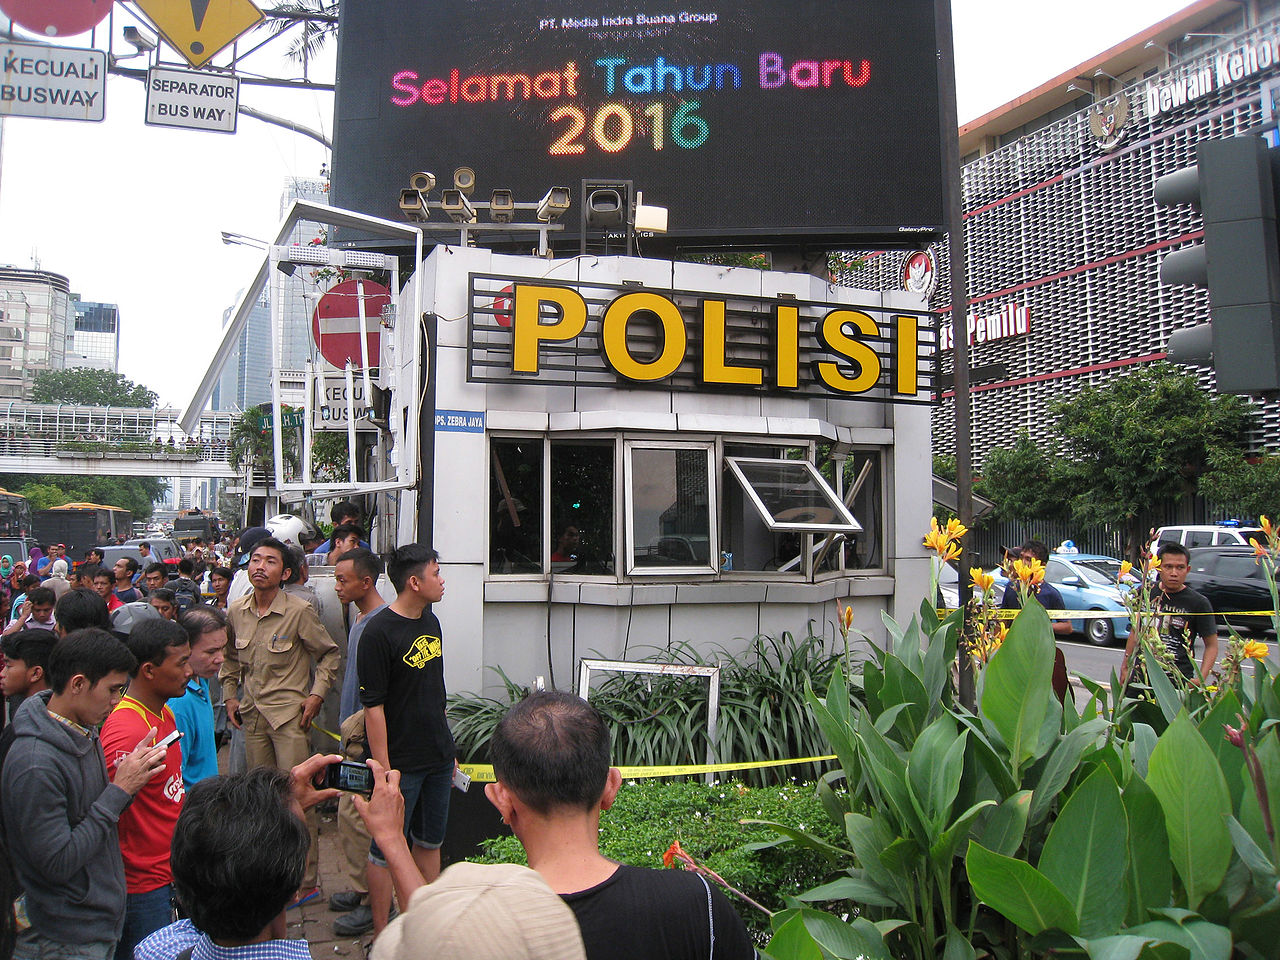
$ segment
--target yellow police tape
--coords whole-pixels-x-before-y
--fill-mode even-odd
[[[1072,619],[1127,619],[1129,615],[1127,611],[1090,610],[1082,611],[1058,610],[1047,610],[1048,617],[1053,620]],[[1258,611],[1214,611],[1215,615],[1223,617],[1250,616],[1272,616],[1277,612],[1269,609]],[[990,616],[999,619],[1014,619],[1021,610],[996,608],[990,612]],[[939,607],[936,611],[941,618],[955,612],[955,608]]]
[[[327,729],[313,721],[311,725],[313,729],[327,736],[340,743],[341,743],[341,737],[337,734]]]
[[[751,769],[758,769],[832,760],[836,759],[835,754],[783,760],[656,766],[625,766],[619,767],[623,779],[654,778],[724,772]],[[473,782],[494,782],[493,766],[485,764],[465,764],[460,764],[461,770],[469,776]]]

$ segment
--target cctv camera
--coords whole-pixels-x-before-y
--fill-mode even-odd
[[[621,191],[616,188],[601,188],[592,191],[585,199],[587,226],[598,228],[607,228],[623,224],[627,212]]]
[[[157,39],[144,33],[135,26],[124,26],[123,31],[123,39],[140,52],[147,52],[157,49]]]
[[[476,183],[476,176],[475,171],[471,168],[463,166],[458,168],[454,171],[453,178],[454,188],[467,197],[472,196]]]
[[[557,220],[568,210],[570,203],[570,192],[568,187],[552,187],[539,203],[536,212],[537,220],[545,222],[551,222]]]
[[[413,222],[426,222],[429,218],[429,212],[423,194],[414,189],[404,189],[400,191],[399,207],[406,220]]]
[[[515,205],[512,191],[508,189],[496,189],[491,192],[490,207],[490,219],[496,223],[510,223],[514,220]]]
[[[429,172],[415,172],[410,176],[409,181],[410,188],[424,194],[429,192],[435,188],[437,180],[434,174]]]
[[[459,189],[446,189],[441,192],[441,209],[456,223],[473,223],[477,219],[475,210],[466,196]]]

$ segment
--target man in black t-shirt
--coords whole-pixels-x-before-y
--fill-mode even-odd
[[[427,883],[440,873],[440,847],[443,843],[455,760],[454,743],[445,718],[442,629],[428,606],[442,599],[444,587],[436,552],[417,543],[396,548],[388,557],[387,574],[397,592],[396,601],[372,615],[362,635],[357,654],[357,669],[370,753],[384,768],[400,771],[399,785],[405,804],[404,833],[412,847],[413,858]],[[376,936],[388,923],[393,883],[384,855],[375,841],[370,844],[369,897]]]
[[[619,770],[610,766],[609,733],[599,712],[571,693],[536,692],[510,709],[489,741],[496,782],[486,786],[486,793],[525,848],[530,864],[565,901],[578,919],[588,960],[750,960],[756,953],[742,921],[723,893],[698,875],[677,870],[657,870],[618,864],[600,854],[597,842],[600,813],[611,806],[622,782]]]
[[[1190,568],[1190,553],[1180,544],[1166,543],[1159,547],[1158,587],[1152,590],[1152,607],[1160,637],[1180,673],[1189,680],[1195,676],[1193,655],[1196,636],[1201,637],[1204,649],[1199,674],[1201,682],[1207,679],[1217,658],[1218,644],[1216,621],[1212,607],[1206,597],[1184,584]],[[1138,643],[1138,631],[1132,631],[1127,643],[1120,677],[1122,685],[1129,680],[1131,662]],[[1134,664],[1135,675],[1140,668]]]

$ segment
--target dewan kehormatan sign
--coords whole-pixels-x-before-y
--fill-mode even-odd
[[[106,53],[99,50],[66,48],[41,44],[4,41],[0,43],[0,117],[29,117],[86,121],[103,121],[106,74]]]

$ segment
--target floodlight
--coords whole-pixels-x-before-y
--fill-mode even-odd
[[[637,201],[634,219],[634,228],[638,231],[657,233],[667,233],[669,208],[655,205],[647,205],[643,203],[643,192],[637,192]]]
[[[568,187],[552,187],[539,202],[536,212],[537,220],[545,222],[553,222],[559,219],[569,209],[571,193]]]
[[[426,222],[429,218],[429,211],[423,194],[415,189],[402,189],[400,192],[399,207],[406,220],[413,222]]]
[[[509,223],[513,221],[515,212],[515,204],[512,191],[508,189],[496,189],[492,191],[490,202],[490,219],[496,223]]]
[[[409,181],[410,188],[424,194],[429,192],[435,188],[436,184],[436,177],[432,172],[416,172],[410,176]]]
[[[477,219],[475,209],[460,189],[446,189],[441,191],[441,208],[455,223],[473,223]]]
[[[476,175],[474,169],[465,166],[454,169],[453,178],[454,188],[466,197],[470,197],[474,190],[476,183]]]
[[[626,205],[621,191],[616,188],[600,188],[592,191],[584,200],[587,227],[606,228],[623,225],[626,215]]]

